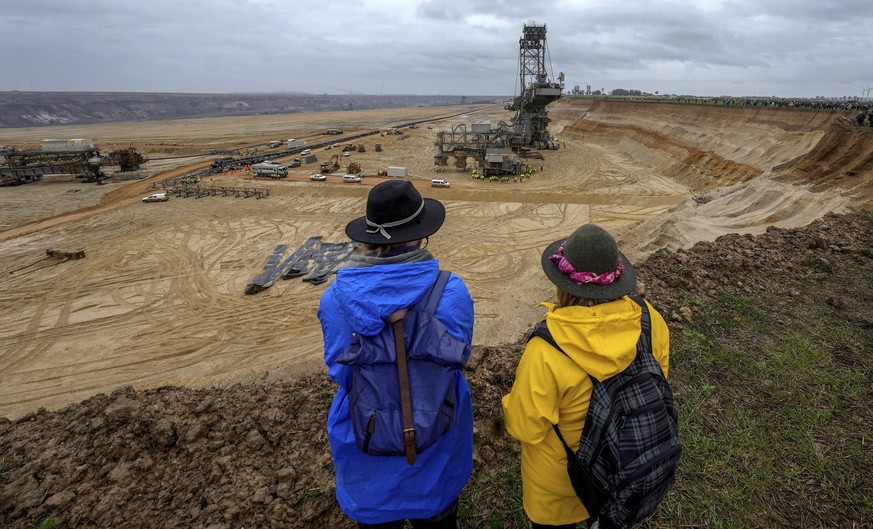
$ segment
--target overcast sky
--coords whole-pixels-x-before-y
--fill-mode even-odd
[[[641,0],[637,1],[457,0],[149,0],[0,0],[0,90],[179,92],[301,92],[337,94],[516,95],[519,91],[519,41],[524,23],[546,24],[552,77],[564,71],[566,88],[634,89],[665,94],[860,97],[873,85],[873,0]]]

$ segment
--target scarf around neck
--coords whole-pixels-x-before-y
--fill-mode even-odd
[[[362,254],[353,254],[339,266],[342,268],[363,268],[386,264],[395,264],[430,261],[435,259],[433,255],[425,249],[417,248],[416,249],[396,255],[388,256],[378,256]]]

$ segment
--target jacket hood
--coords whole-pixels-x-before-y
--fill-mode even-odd
[[[636,345],[640,336],[642,309],[626,296],[616,300],[591,307],[575,306],[556,308],[554,304],[548,303],[541,304],[549,309],[545,316],[548,328],[553,338],[571,360],[590,375],[601,381],[622,372],[636,357]]]
[[[385,324],[383,319],[395,311],[414,305],[435,282],[439,272],[439,263],[435,260],[429,261],[381,265],[357,268],[340,268],[333,286],[335,295],[344,319],[351,323],[353,330],[367,336],[377,334]]]

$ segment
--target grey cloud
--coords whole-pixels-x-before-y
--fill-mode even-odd
[[[18,89],[139,90],[218,92],[247,91],[378,91],[406,93],[440,89],[498,94],[511,93],[517,82],[518,41],[524,23],[546,23],[552,69],[566,72],[569,84],[589,84],[610,89],[633,81],[633,88],[667,91],[704,90],[710,93],[756,86],[790,95],[814,95],[824,87],[830,94],[861,93],[859,88],[873,84],[873,70],[867,57],[873,44],[869,29],[873,20],[873,2],[866,0],[809,1],[805,0],[750,0],[700,3],[685,1],[619,3],[539,0],[522,3],[511,0],[434,1],[362,0],[228,1],[216,2],[155,0],[137,3],[97,0],[88,3],[34,0],[9,6],[0,15],[0,66],[6,74],[0,81],[0,90]]]

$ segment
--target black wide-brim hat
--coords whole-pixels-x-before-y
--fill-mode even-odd
[[[442,203],[433,199],[423,198],[411,182],[404,180],[389,180],[373,187],[368,194],[365,216],[353,220],[346,225],[345,232],[350,239],[361,243],[377,245],[391,245],[426,238],[439,230],[445,219],[445,209]]]
[[[556,241],[549,245],[542,254],[541,265],[548,279],[558,287],[574,297],[596,300],[605,300],[616,299],[632,292],[636,286],[636,271],[630,262],[618,249],[616,242],[608,232],[593,224],[586,224],[577,229],[567,238]],[[556,254],[564,243],[563,255],[577,272],[588,272],[599,275],[613,272],[618,268],[619,257],[622,261],[623,269],[621,277],[608,284],[578,283],[572,280],[569,274],[563,273],[549,257]]]

